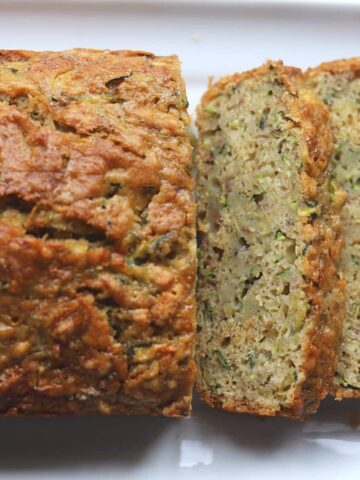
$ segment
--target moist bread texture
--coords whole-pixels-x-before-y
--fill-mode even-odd
[[[231,411],[302,418],[316,410],[320,400],[326,396],[332,383],[344,309],[344,282],[336,271],[335,264],[342,246],[338,213],[344,200],[343,192],[331,190],[327,166],[332,144],[327,108],[311,93],[304,89],[300,70],[286,67],[280,62],[269,62],[259,69],[221,79],[206,92],[198,109],[197,123],[200,134],[197,152],[198,186],[199,271],[198,284],[197,386],[201,396],[208,404]]]
[[[330,123],[335,139],[335,148],[331,158],[331,166],[334,171],[334,180],[346,191],[348,198],[342,213],[342,222],[345,241],[345,247],[341,258],[340,265],[347,283],[347,302],[343,336],[343,340],[340,347],[338,364],[334,381],[334,394],[338,399],[345,398],[360,398],[360,278],[359,274],[360,262],[360,57],[351,59],[325,63],[314,69],[310,69],[306,74],[308,84],[328,106],[330,111]]]
[[[191,147],[187,130],[189,122],[184,84],[177,57],[158,57],[146,52],[77,50],[61,52],[0,51],[0,413],[4,415],[29,414],[147,413],[180,416],[189,415],[195,370],[193,356],[194,331],[195,231]]]

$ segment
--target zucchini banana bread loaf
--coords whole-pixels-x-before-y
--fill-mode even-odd
[[[193,344],[194,338],[195,219],[191,151],[187,129],[189,121],[184,86],[177,57],[158,57],[144,52],[79,50],[60,52],[0,51],[0,58],[0,378],[0,414],[148,413],[181,416],[189,414],[194,374]]]
[[[327,166],[332,144],[326,107],[303,87],[300,71],[286,67],[280,62],[270,62],[259,69],[225,78],[211,87],[203,97],[197,119],[200,137],[197,153],[198,179],[198,218],[199,240],[197,385],[203,399],[211,405],[232,411],[303,418],[307,414],[315,411],[321,399],[327,394],[332,381],[343,315],[344,283],[336,272],[335,262],[341,248],[338,213],[344,197],[337,191],[331,204]]]
[[[347,282],[347,302],[343,341],[340,348],[339,361],[334,381],[334,393],[338,399],[345,397],[360,397],[360,279],[359,275],[360,259],[360,107],[360,58],[353,59],[338,61],[322,64],[317,68],[309,70],[306,75],[309,84],[329,107],[331,124],[335,138],[335,149],[331,158],[331,164],[335,174],[334,181],[338,182],[347,192],[348,200],[342,212],[342,220],[345,242],[345,246],[339,267],[344,271],[344,277]]]

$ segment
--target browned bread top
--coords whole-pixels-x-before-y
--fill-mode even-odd
[[[184,415],[189,414],[194,373],[193,351],[195,266],[193,181],[191,173],[191,147],[187,130],[189,120],[184,86],[177,57],[157,57],[145,52],[78,50],[61,52],[0,51],[0,414],[148,413]]]

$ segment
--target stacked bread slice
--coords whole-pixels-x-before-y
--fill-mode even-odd
[[[306,74],[307,83],[319,96],[328,107],[330,112],[330,125],[335,137],[335,146],[330,161],[335,180],[342,185],[347,194],[347,202],[342,213],[342,221],[345,246],[342,256],[340,266],[347,284],[347,302],[343,336],[334,383],[334,393],[337,398],[360,398],[360,344],[359,340],[360,326],[360,277],[358,272],[360,264],[360,115],[360,57],[348,60],[343,60],[322,64],[317,68],[309,70]]]
[[[197,384],[202,398],[210,404],[232,411],[302,418],[316,410],[321,400],[334,390],[338,397],[351,395],[359,385],[359,367],[360,351],[357,339],[359,326],[356,289],[356,259],[360,260],[357,232],[359,205],[355,162],[360,159],[359,130],[359,65],[356,61],[321,67],[305,75],[298,69],[286,67],[280,62],[269,62],[256,70],[223,78],[206,92],[198,109],[199,144],[197,148],[199,257],[198,291]],[[345,232],[351,240],[339,265],[342,243],[340,213],[347,195],[338,187],[350,172],[352,195],[344,214]],[[341,271],[351,262],[345,277],[351,282],[344,340],[340,349],[340,359],[334,379],[345,310],[345,282]],[[340,165],[333,171],[336,160]]]

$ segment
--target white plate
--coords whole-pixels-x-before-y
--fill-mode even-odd
[[[196,400],[191,420],[138,417],[90,418],[10,418],[0,419],[0,479],[115,479],[133,480],[156,479],[227,480],[231,479],[270,480],[358,480],[360,476],[360,431],[350,425],[360,421],[360,402],[324,402],[319,413],[306,423],[297,423],[282,419],[268,419],[264,421],[254,417],[233,415],[210,409]],[[169,2],[97,2],[93,1],[25,2],[0,0],[0,48],[64,49],[76,46],[121,49],[146,49],[161,54],[177,53],[181,57],[192,111],[206,86],[208,75],[217,76],[256,66],[268,58],[281,58],[287,63],[306,67],[330,59],[360,55],[360,4],[354,1],[280,2],[197,1]]]

